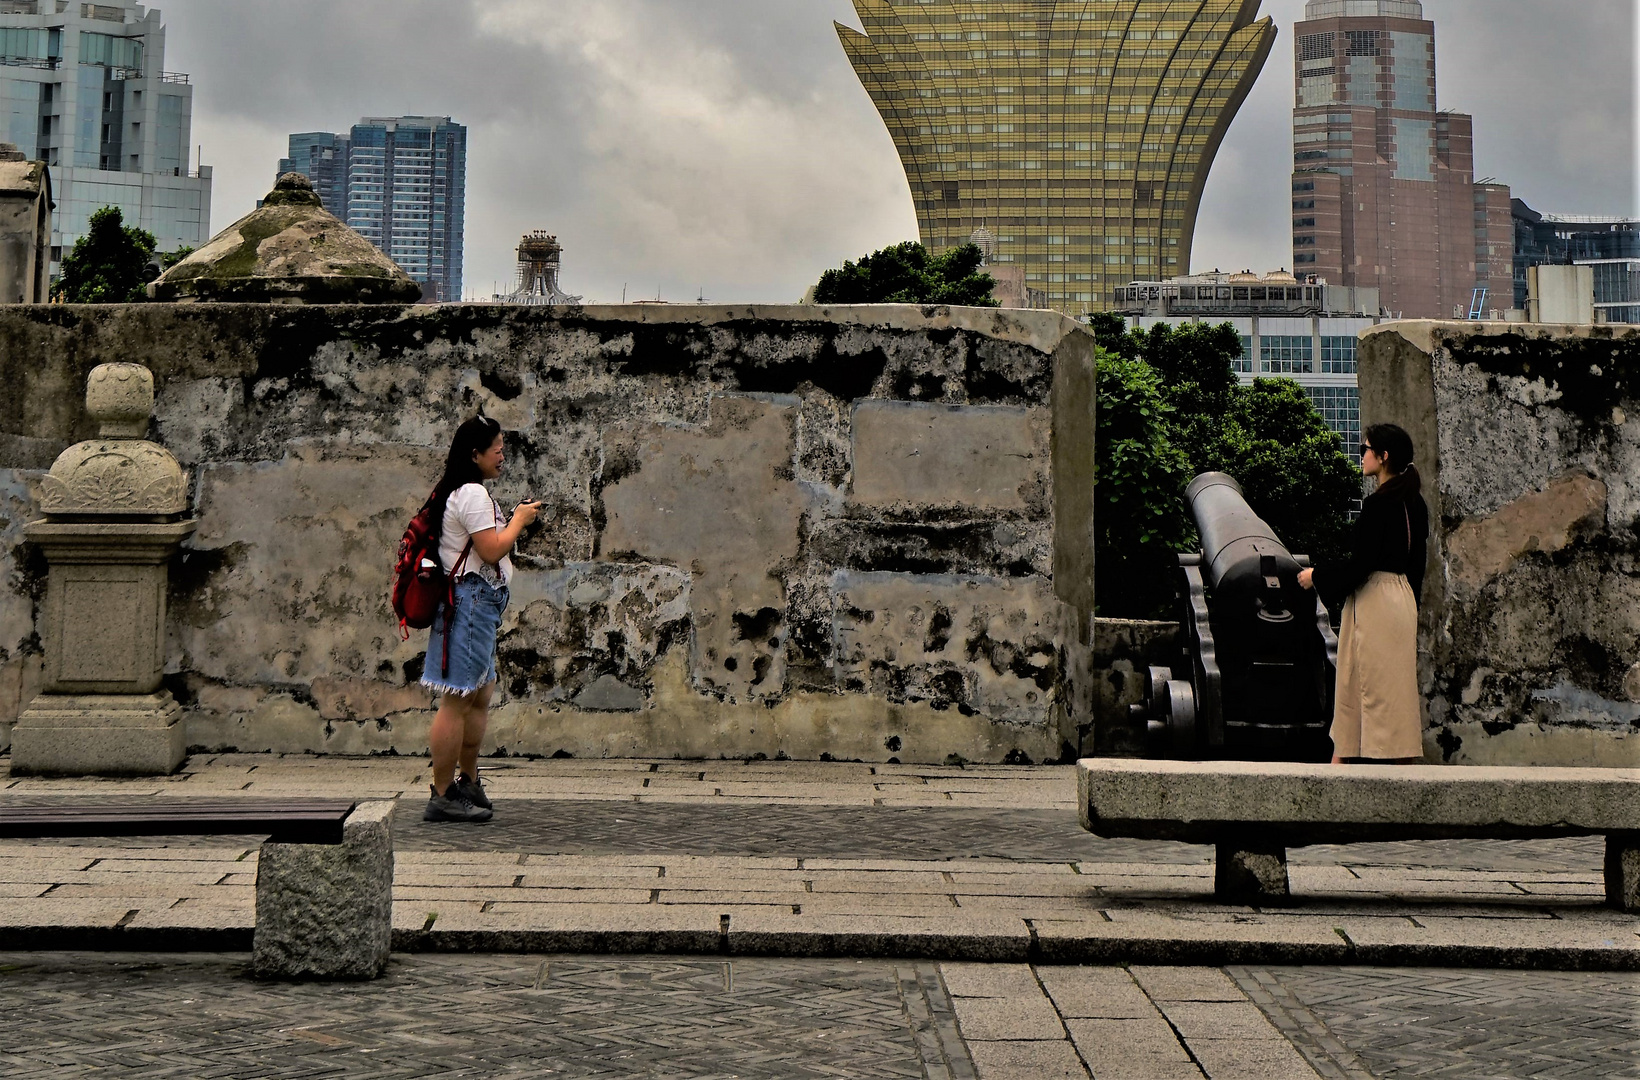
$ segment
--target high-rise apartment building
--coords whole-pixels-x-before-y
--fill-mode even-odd
[[[327,132],[309,132],[289,135],[289,157],[280,160],[278,175],[294,171],[307,175],[327,212],[346,221],[350,141],[347,137]]]
[[[343,219],[423,286],[425,299],[440,303],[462,299],[467,128],[446,117],[363,118],[345,137],[327,131],[291,134],[289,156],[280,161],[278,172],[303,172],[312,180],[327,210]]]
[[[1378,289],[1385,309],[1411,317],[1441,317],[1511,307],[1513,295],[1513,230],[1507,186],[1474,180],[1472,116],[1437,110],[1434,24],[1425,19],[1420,0],[1308,0],[1295,42],[1297,99],[1294,117],[1293,230],[1295,273],[1317,275],[1335,284]]]
[[[993,266],[1022,265],[1025,289],[1043,294],[1052,307],[1074,314],[1107,308],[1112,287],[1131,280],[1170,277],[1187,272],[1197,211],[1211,163],[1234,115],[1264,64],[1276,34],[1269,19],[1256,20],[1256,0],[854,0],[865,33],[837,25],[842,44],[893,137],[908,178],[923,244],[937,253],[981,235],[989,239]]]
[[[164,71],[165,35],[160,12],[130,0],[88,3],[59,0],[0,0],[0,138],[50,166],[56,209],[51,237],[54,276],[62,255],[87,231],[91,214],[106,205],[120,207],[126,224],[152,231],[161,250],[200,246],[210,235],[211,169],[190,169],[192,87],[188,75]]]
[[[1614,215],[1539,214],[1521,200],[1513,200],[1514,234],[1515,307],[1526,310],[1528,301],[1528,269],[1544,265],[1586,265],[1592,267],[1594,283],[1593,307],[1597,321],[1640,323],[1640,218]]]

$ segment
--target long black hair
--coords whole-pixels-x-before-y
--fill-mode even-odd
[[[1393,478],[1380,484],[1378,493],[1401,500],[1408,500],[1421,492],[1421,477],[1415,465],[1415,447],[1410,435],[1398,425],[1387,423],[1370,425],[1364,433],[1366,442],[1382,456],[1389,471],[1394,474]]]
[[[483,483],[484,478],[474,460],[475,456],[487,452],[501,433],[500,423],[480,414],[466,421],[458,427],[447,456],[442,475],[429,499],[429,504],[435,508],[435,521],[442,523],[444,508],[451,494],[468,483]]]

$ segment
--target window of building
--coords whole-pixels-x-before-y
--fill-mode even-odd
[[[1261,350],[1260,372],[1274,374],[1312,374],[1314,365],[1313,358],[1313,340],[1310,336],[1270,335],[1260,338]]]
[[[1234,370],[1239,373],[1250,373],[1254,372],[1253,353],[1253,339],[1247,335],[1242,335],[1240,339],[1241,349],[1239,356],[1233,359],[1232,364]]]
[[[1355,374],[1357,370],[1357,338],[1353,336],[1324,336],[1321,341],[1321,374]]]
[[[1338,434],[1343,442],[1344,452],[1352,457],[1356,457],[1361,438],[1359,391],[1353,387],[1320,387],[1313,386],[1303,388],[1329,428]]]

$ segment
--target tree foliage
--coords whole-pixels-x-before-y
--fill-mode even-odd
[[[1224,471],[1237,478],[1253,508],[1292,551],[1321,559],[1336,559],[1347,551],[1350,505],[1361,494],[1359,471],[1300,386],[1288,379],[1257,379],[1250,387],[1239,384],[1232,361],[1242,352],[1239,334],[1229,325],[1192,324],[1128,332],[1119,316],[1095,315],[1092,327],[1099,342],[1099,369],[1096,588],[1100,613],[1111,617],[1172,617],[1177,552],[1192,550],[1200,543],[1183,497],[1188,481],[1203,472]]]
[[[53,289],[53,297],[69,303],[125,303],[140,302],[146,299],[146,285],[156,277],[156,270],[168,269],[192,252],[192,247],[156,255],[157,241],[153,234],[145,230],[124,225],[122,211],[116,207],[104,207],[91,214],[87,233],[77,240],[71,252],[63,258],[61,276]]]
[[[976,244],[964,244],[933,257],[919,242],[905,242],[862,257],[858,263],[846,261],[842,268],[825,271],[814,291],[815,304],[862,304],[893,303],[991,307],[999,304],[991,295],[996,281],[982,270],[983,254]]]

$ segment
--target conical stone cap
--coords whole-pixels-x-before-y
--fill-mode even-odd
[[[308,177],[298,172],[282,175],[262,206],[221,232],[149,286],[149,299],[165,302],[210,302],[335,304],[413,303],[421,298],[421,288],[400,267],[343,222],[325,210]]]

